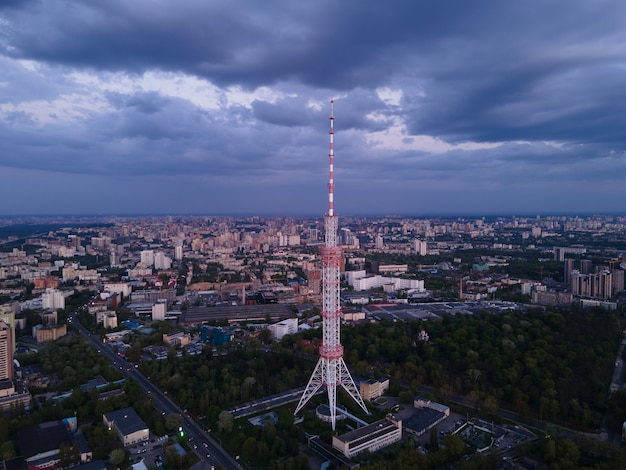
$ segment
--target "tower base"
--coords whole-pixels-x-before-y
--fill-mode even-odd
[[[369,413],[351,375],[342,357],[334,359],[320,357],[295,411],[294,414],[297,414],[317,391],[324,385],[327,387],[328,399],[328,405],[330,412],[330,419],[333,431],[335,430],[336,414],[336,388],[340,384],[353,399],[368,415]]]

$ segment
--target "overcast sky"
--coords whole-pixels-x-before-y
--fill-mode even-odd
[[[335,208],[338,215],[521,214],[625,212],[626,190],[626,3],[622,0],[567,1],[451,0],[251,0],[247,1],[189,0],[3,0],[0,4],[0,214],[195,214],[322,215],[327,209],[329,101],[335,99]]]

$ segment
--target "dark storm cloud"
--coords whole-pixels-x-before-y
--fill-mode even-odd
[[[615,86],[626,79],[624,66],[624,36],[620,23],[626,11],[621,2],[572,2],[565,9],[560,2],[532,2],[528,5],[494,1],[460,2],[326,2],[295,6],[290,2],[231,2],[220,4],[201,2],[168,3],[122,2],[95,3],[78,1],[29,3],[7,14],[12,32],[5,46],[7,55],[98,69],[143,71],[150,68],[180,70],[205,77],[220,85],[262,86],[291,80],[311,86],[342,90],[388,85],[396,74],[404,75],[406,118],[411,132],[439,136],[451,141],[558,140],[588,142],[612,140],[623,141],[619,130],[624,118],[624,87]],[[267,104],[255,106],[256,117],[291,126],[304,124],[303,117]],[[599,55],[604,47],[616,52]],[[427,96],[416,94],[416,84]]]
[[[215,2],[197,1],[112,0],[107,2],[44,0],[0,3],[0,166],[21,171],[43,170],[75,175],[134,176],[149,179],[163,175],[180,181],[203,178],[223,190],[227,180],[238,197],[285,183],[324,190],[328,169],[328,100],[334,97],[337,189],[363,196],[373,208],[427,196],[425,190],[487,188],[475,201],[493,200],[493,188],[521,191],[554,180],[574,186],[584,179],[596,184],[611,184],[626,171],[624,123],[626,119],[626,4],[618,0],[504,2],[499,0],[298,2],[289,0]],[[380,190],[362,191],[369,183]],[[182,83],[191,77],[199,83]]]

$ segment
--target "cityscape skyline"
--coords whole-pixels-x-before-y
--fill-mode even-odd
[[[336,129],[338,214],[345,215],[593,214],[621,212],[626,190],[621,179],[626,170],[622,127],[626,113],[623,84],[626,34],[621,25],[626,6],[613,0],[599,8],[580,1],[569,2],[567,9],[537,1],[532,8],[483,0],[470,5],[455,0],[443,6],[397,0],[383,5],[351,2],[298,5],[283,0],[261,5],[246,0],[224,6],[189,0],[185,5],[117,2],[106,6],[75,0],[60,4],[52,2],[5,2],[0,8],[0,196],[6,202],[1,215],[148,214],[313,215],[323,213],[326,150],[322,142],[327,101],[334,98],[341,125]]]

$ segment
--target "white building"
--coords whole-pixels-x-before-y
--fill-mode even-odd
[[[277,340],[281,340],[283,336],[289,334],[293,334],[297,333],[298,329],[298,318],[290,318],[292,319],[287,319],[269,326],[273,338]]]
[[[165,320],[165,316],[167,311],[167,301],[164,299],[157,301],[152,307],[152,311],[151,316],[152,320]]]
[[[397,278],[398,277],[389,277],[378,275],[372,276],[368,276],[364,270],[358,271],[349,271],[344,274],[348,284],[352,286],[355,291],[361,291],[368,290],[387,286],[388,290],[411,289],[420,292],[425,292],[424,281],[422,280]]]
[[[179,261],[183,259],[183,246],[181,245],[177,245],[175,248],[175,260]]]
[[[421,256],[425,256],[427,253],[427,242],[425,241],[419,240],[415,240],[414,242],[414,246],[415,252]]]
[[[383,249],[384,247],[384,241],[382,236],[378,235],[375,240],[375,248],[378,249]]]
[[[53,310],[65,308],[65,298],[62,292],[56,289],[52,288],[47,288],[45,292],[42,295],[42,308],[47,309],[53,309]]]
[[[142,264],[146,266],[153,266],[154,264],[155,258],[154,251],[152,250],[142,250],[140,254],[140,259]]]
[[[401,440],[402,436],[402,422],[389,415],[386,418],[355,430],[340,436],[333,436],[332,446],[348,458],[350,458],[358,454],[366,451],[373,452],[392,444]]]
[[[163,253],[161,252],[157,252],[154,256],[154,265],[155,269],[170,269],[172,264],[172,259]]]
[[[132,291],[132,287],[129,283],[123,282],[116,282],[114,283],[106,283],[104,286],[104,290],[107,292],[116,293],[120,294],[123,298],[128,298]]]
[[[117,315],[113,312],[106,312],[106,315],[103,316],[103,324],[104,328],[108,328],[112,329],[117,328],[118,324],[117,319]]]

